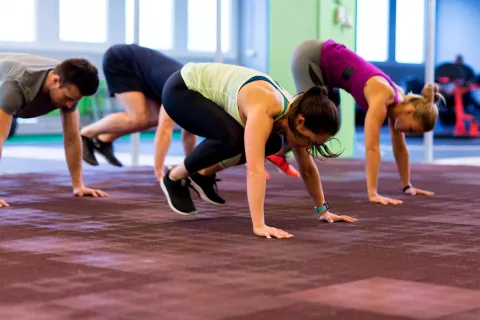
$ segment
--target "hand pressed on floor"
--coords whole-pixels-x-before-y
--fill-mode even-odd
[[[0,199],[0,208],[3,207],[7,207],[11,206],[3,199]]]
[[[276,238],[291,238],[294,236],[293,235],[282,230],[264,225],[263,226],[254,228],[254,233],[258,236],[262,236],[267,238],[271,240],[272,236]]]
[[[406,194],[413,195],[421,195],[430,196],[434,196],[434,192],[429,191],[416,188],[412,187],[405,191]]]
[[[369,197],[370,202],[379,203],[386,205],[391,204],[395,205],[402,204],[403,202],[403,201],[391,198],[385,197],[379,195],[376,195],[374,196]]]
[[[109,195],[103,191],[102,190],[89,188],[85,186],[81,186],[83,187],[76,188],[74,189],[73,194],[76,196],[81,197],[85,196],[100,197],[106,197]]]
[[[337,222],[347,222],[352,223],[357,221],[357,219],[351,217],[346,215],[337,215],[328,211],[321,214],[320,214],[319,218],[321,221],[325,221],[330,223]]]

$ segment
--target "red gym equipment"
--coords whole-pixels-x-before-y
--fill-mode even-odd
[[[466,122],[469,122],[469,131],[468,136],[475,137],[479,136],[478,127],[477,121],[473,115],[465,113],[464,109],[463,100],[463,95],[468,92],[480,88],[480,86],[475,84],[464,86],[454,80],[453,81],[447,77],[442,77],[439,82],[443,84],[453,83],[454,87],[454,105],[455,115],[456,119],[455,124],[454,136],[467,136]]]
[[[460,136],[479,137],[478,125],[474,116],[470,114],[465,113],[463,102],[463,98],[464,94],[476,89],[480,89],[480,85],[472,83],[468,74],[471,72],[462,65],[449,64],[445,64],[436,69],[438,82],[442,84],[452,84],[454,87],[454,100],[455,122],[454,136]],[[469,125],[469,130],[467,134],[467,122]]]
[[[454,135],[457,136],[462,136],[466,135],[466,126],[465,121],[470,122],[470,126],[469,135],[472,137],[478,137],[478,126],[475,117],[472,115],[464,112],[463,97],[464,94],[472,90],[479,88],[477,85],[471,85],[466,87],[455,85],[455,94],[454,98],[455,102],[455,107],[456,121]]]

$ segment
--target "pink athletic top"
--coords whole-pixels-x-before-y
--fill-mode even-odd
[[[343,45],[335,42],[330,39],[323,43],[320,59],[320,66],[322,73],[324,84],[330,88],[339,88],[343,89],[352,95],[359,107],[366,112],[369,108],[364,93],[364,88],[367,81],[372,77],[378,75],[383,77],[389,82],[393,89],[395,94],[395,104],[399,101],[398,89],[395,84],[388,75],[347,48]]]

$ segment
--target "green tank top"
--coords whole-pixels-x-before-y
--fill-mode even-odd
[[[284,105],[281,113],[275,117],[274,122],[284,115],[293,99],[292,96],[270,77],[258,71],[241,66],[218,63],[187,63],[181,70],[182,77],[188,89],[194,91],[198,92],[221,107],[239,123],[243,128],[245,125],[241,119],[237,101],[238,93],[242,87],[248,83],[261,80],[269,82],[281,93],[284,98]]]

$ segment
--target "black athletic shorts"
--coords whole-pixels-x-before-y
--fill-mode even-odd
[[[120,93],[137,91],[144,93],[147,98],[151,99],[160,104],[161,104],[163,87],[170,76],[175,72],[182,68],[183,64],[171,58],[156,50],[132,44],[121,44],[110,47],[103,56],[103,70],[107,83],[107,85],[110,96]]]
[[[143,88],[132,65],[125,62],[115,54],[115,47],[110,47],[103,56],[103,71],[106,79],[108,90],[111,96],[115,96],[113,94],[136,91],[143,92]]]

